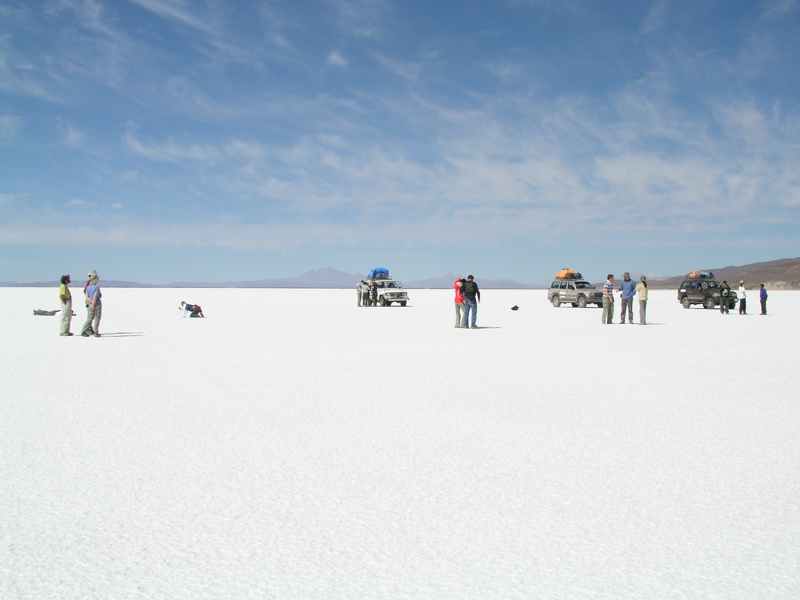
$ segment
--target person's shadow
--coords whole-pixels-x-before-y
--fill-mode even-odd
[[[101,337],[137,337],[144,336],[144,332],[117,332],[107,333],[103,332],[105,333],[101,333]]]

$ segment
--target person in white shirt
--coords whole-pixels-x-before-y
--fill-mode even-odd
[[[739,304],[739,315],[746,315],[746,289],[744,285],[745,283],[744,281],[740,281],[738,290]]]

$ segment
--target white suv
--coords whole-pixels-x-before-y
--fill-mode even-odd
[[[403,289],[400,281],[396,281],[388,277],[386,278],[377,278],[367,282],[371,285],[373,281],[378,285],[377,294],[377,301],[380,306],[389,306],[394,302],[398,303],[401,307],[405,307],[408,301],[408,293]]]

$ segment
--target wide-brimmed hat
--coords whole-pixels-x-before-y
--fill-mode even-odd
[[[96,270],[90,270],[87,275],[90,280],[95,279],[99,279],[99,275],[97,274]]]

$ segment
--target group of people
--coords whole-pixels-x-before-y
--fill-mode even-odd
[[[721,294],[722,298],[720,304],[720,312],[723,314],[729,314],[729,304],[728,299],[731,289],[727,281],[723,281],[721,285]],[[746,290],[745,283],[743,280],[739,282],[738,293],[739,304],[738,311],[740,315],[747,315]],[[767,314],[767,302],[768,294],[763,282],[759,286],[759,297],[762,316]]]
[[[633,325],[633,298],[637,294],[639,303],[639,325],[646,325],[646,310],[648,298],[648,288],[646,276],[642,275],[639,282],[634,283],[629,272],[624,272],[619,288],[621,309],[620,314],[621,324],[625,324],[627,315],[627,322]],[[614,274],[608,274],[607,279],[603,286],[603,297],[602,324],[613,324],[614,302]]]
[[[628,323],[633,324],[633,297],[637,294],[639,303],[639,325],[645,325],[648,290],[646,276],[642,275],[639,282],[635,284],[631,279],[629,272],[625,272],[619,288],[621,309],[620,314],[621,324],[625,324],[627,315]],[[614,274],[608,274],[607,279],[603,286],[603,303],[602,324],[612,324],[614,308]],[[726,280],[721,283],[720,313],[729,314],[729,298],[731,289]],[[744,281],[740,281],[738,291],[739,305],[739,315],[746,315],[746,290]],[[760,291],[759,295],[761,307],[761,315],[767,315],[767,301],[768,295],[764,284],[759,284]]]
[[[480,301],[480,292],[478,284],[474,280],[473,275],[469,275],[466,279],[460,278],[455,281],[453,285],[455,293],[455,328],[464,328],[479,329],[476,323],[477,317],[477,308]]]
[[[99,283],[99,277],[95,269],[88,272],[88,279],[84,288],[84,299],[87,310],[87,317],[82,328],[80,335],[84,337],[100,337],[99,328],[102,312],[102,295]],[[59,298],[61,302],[61,309],[60,336],[73,336],[70,330],[72,315],[72,296],[69,286],[71,282],[70,275],[65,275],[61,277],[61,284],[59,290]]]
[[[371,284],[366,282],[365,280],[361,280],[355,287],[357,293],[358,307],[378,306],[378,286],[377,282],[373,280]]]

